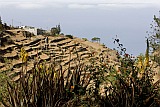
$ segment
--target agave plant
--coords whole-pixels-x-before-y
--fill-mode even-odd
[[[2,102],[4,106],[9,107],[58,107],[67,106],[75,103],[79,101],[78,96],[83,95],[86,93],[86,89],[91,79],[90,76],[91,75],[90,66],[84,65],[85,64],[79,62],[75,67],[71,69],[69,65],[68,68],[64,69],[62,65],[57,65],[53,62],[47,68],[45,61],[39,61],[35,63],[34,64],[34,69],[29,73],[25,73],[26,67],[21,72],[19,81],[17,83],[13,82],[7,82],[7,88],[9,95],[7,96],[3,95]],[[26,57],[23,57],[26,53],[22,51],[23,54],[21,55],[23,58],[23,62],[25,58]],[[67,75],[67,77],[64,76],[65,72]],[[25,60],[25,61],[27,65],[27,60]],[[83,71],[83,75],[81,74]],[[79,58],[76,59],[79,60]],[[89,71],[88,73],[86,72]]]

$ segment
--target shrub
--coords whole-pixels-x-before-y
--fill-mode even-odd
[[[88,39],[86,38],[81,38],[85,41],[88,41]]]
[[[112,85],[110,87],[106,87],[106,96],[102,102],[104,103],[102,104],[107,104],[109,101],[110,106],[115,107],[141,107],[158,106],[158,102],[160,102],[157,100],[159,96],[158,87],[159,89],[158,84],[160,81],[156,81],[158,82],[154,84],[153,83],[154,70],[153,72],[147,64],[144,68],[144,72],[142,73],[140,73],[142,69],[136,66],[135,64],[135,60],[133,60],[130,56],[126,55],[128,56],[121,54],[124,56],[121,60],[120,58],[121,64],[118,70],[111,70],[114,71],[109,73],[111,74],[107,77],[114,78],[115,78],[113,82],[113,80],[111,81],[108,79]],[[123,45],[118,45],[120,46],[120,50],[124,52],[119,52],[125,54],[126,49],[123,48]],[[148,59],[148,43],[147,46],[146,54],[145,58]],[[120,44],[118,39],[115,39],[115,43],[116,42],[119,44]]]
[[[71,39],[73,39],[73,36],[71,35],[64,35],[67,37]]]
[[[159,18],[155,16],[154,15],[154,20],[152,24],[150,24],[151,26],[152,31],[150,32],[149,33],[150,36],[148,37],[150,45],[151,49],[152,47],[153,52],[151,53],[153,53],[153,57],[152,60],[156,62],[160,65],[160,54],[159,56],[160,50],[160,18]]]

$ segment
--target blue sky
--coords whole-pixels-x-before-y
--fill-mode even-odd
[[[107,46],[111,48],[116,48],[116,45],[113,44],[113,38],[117,35],[126,48],[128,53],[136,55],[140,54],[145,52],[146,45],[145,42],[145,38],[148,34],[147,35],[146,31],[151,31],[150,25],[153,20],[153,16],[155,15],[159,16],[160,4],[160,0],[0,0],[0,14],[4,23],[12,24],[13,19],[13,26],[26,25],[33,26],[45,29],[49,29],[61,23],[62,32],[65,34],[71,34],[78,37],[82,38],[84,37],[89,39],[89,40],[93,37],[101,37],[101,43],[103,43]]]

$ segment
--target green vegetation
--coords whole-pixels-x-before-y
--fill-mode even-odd
[[[155,16],[154,17],[154,22],[156,23],[152,24],[151,23],[151,27],[153,30],[152,34],[149,39],[150,39],[150,43],[152,48],[153,48],[153,51],[158,50],[160,47],[160,19]]]
[[[71,39],[73,39],[73,36],[71,35],[64,35],[67,37]]]
[[[149,64],[149,49],[149,44],[147,41],[147,46],[146,53],[144,58],[139,58],[142,60],[138,60],[138,62],[131,59],[130,56],[126,55],[124,57],[121,61],[121,66],[119,67],[120,75],[116,75],[118,76],[117,78],[119,81],[117,85],[124,90],[119,90],[119,88],[117,93],[116,91],[116,95],[118,93],[122,96],[124,96],[120,99],[125,99],[124,101],[125,103],[121,106],[130,107],[137,107],[137,106],[141,107],[158,106],[156,103],[157,101],[155,100],[160,98],[159,94],[160,95],[159,91],[157,91],[159,88],[160,79],[159,81],[156,82],[158,83],[153,84],[152,79],[153,81],[153,76],[155,75],[155,71],[151,70],[151,66]],[[120,48],[124,52],[120,52],[126,54],[123,48],[122,44]],[[140,65],[135,65],[135,63],[137,63]],[[127,94],[128,92],[128,96]]]
[[[0,35],[3,30],[7,30],[11,28],[5,23],[3,25],[1,18],[0,16]]]
[[[97,37],[93,37],[92,40],[92,42],[96,42],[100,43],[100,38]]]
[[[154,22],[155,23],[151,24],[151,29],[154,31],[150,33],[152,34],[148,34],[152,36],[149,37],[149,42],[151,47],[153,51],[154,56],[153,54],[153,60],[156,61],[160,66],[160,19],[155,16],[154,17]]]
[[[0,73],[0,101],[2,101],[2,93],[5,94],[7,93],[7,85],[6,81],[8,78],[6,74],[7,73],[1,72]],[[1,105],[0,104],[0,106],[1,106]]]
[[[86,38],[81,38],[85,41],[88,41],[88,39]]]
[[[3,31],[3,26],[2,21],[0,16],[0,31]]]
[[[60,34],[61,30],[60,25],[56,25],[58,26],[51,28],[51,35],[56,36]]]

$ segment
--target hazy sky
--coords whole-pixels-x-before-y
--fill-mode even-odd
[[[45,29],[49,29],[59,24],[60,23],[62,30],[63,34],[71,34],[80,38],[85,37],[89,39],[89,40],[93,37],[101,37],[101,43],[105,43],[107,47],[113,48],[117,46],[113,44],[113,39],[117,34],[121,41],[127,49],[130,54],[138,55],[140,53],[144,53],[146,48],[145,39],[147,35],[146,31],[151,31],[150,25],[153,20],[153,16],[155,15],[159,16],[160,4],[160,0],[0,0],[0,14],[2,18],[2,21],[8,24],[12,24],[12,18],[14,26],[24,25],[33,26]]]

